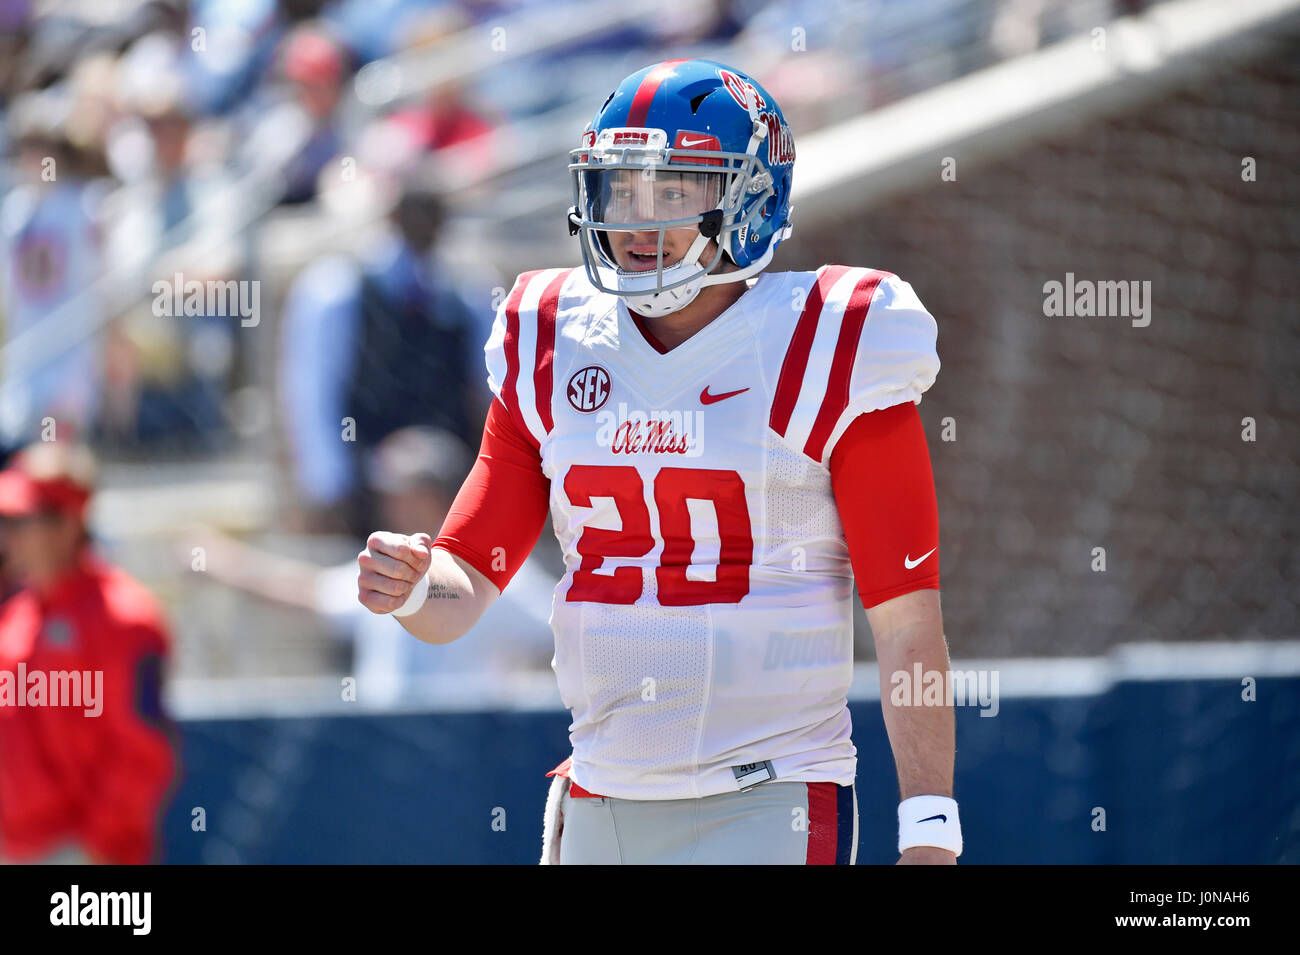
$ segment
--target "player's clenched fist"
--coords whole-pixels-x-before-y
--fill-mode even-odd
[[[426,532],[411,536],[381,531],[369,535],[366,548],[358,554],[359,575],[358,580],[359,600],[362,605],[376,614],[389,613],[404,606],[417,584],[425,588],[425,576],[431,565],[433,540]]]

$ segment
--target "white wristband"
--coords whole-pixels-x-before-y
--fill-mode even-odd
[[[429,589],[429,583],[427,573],[416,583],[404,604],[391,612],[394,617],[404,617],[412,615],[418,611],[426,601]]]
[[[919,795],[904,800],[898,805],[899,833],[898,849],[901,854],[906,849],[919,846],[931,846],[949,850],[959,857],[963,849],[957,803],[953,798],[935,795]]]

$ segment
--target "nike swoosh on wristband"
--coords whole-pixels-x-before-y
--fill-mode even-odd
[[[946,822],[948,818],[943,814],[938,814],[936,815],[919,820],[919,822],[933,821],[937,819],[941,821]]]
[[[709,393],[707,385],[701,392],[699,399],[702,404],[707,405],[718,402],[745,392],[751,389],[747,388],[715,395]]]
[[[910,559],[910,555],[905,555],[905,569],[911,570],[923,562],[937,550],[937,547],[921,557],[915,560]]]

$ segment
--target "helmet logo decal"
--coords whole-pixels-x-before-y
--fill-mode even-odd
[[[615,146],[626,145],[634,145],[641,146],[646,145],[649,139],[649,135],[648,131],[629,130],[619,130],[614,132],[611,144]]]
[[[752,103],[756,109],[761,110],[767,106],[766,101],[753,85],[732,71],[723,69],[717,71],[724,85],[735,101],[747,111]]]
[[[591,147],[592,161],[604,164],[622,161],[625,150],[635,150],[635,157],[631,161],[643,164],[663,162],[663,152],[667,144],[667,134],[663,129],[644,128],[611,127],[599,130]]]
[[[679,130],[672,145],[674,149],[721,151],[721,143],[717,136],[704,133],[686,130]],[[699,164],[721,166],[725,165],[724,159],[698,156],[681,156],[674,161],[682,163]]]
[[[717,71],[725,87],[737,104],[749,111],[751,102],[760,120],[767,127],[768,163],[773,164],[788,164],[794,161],[794,148],[793,137],[788,125],[783,124],[775,111],[767,109],[767,103],[755,86],[732,71],[723,69]]]
[[[794,163],[795,155],[793,137],[788,125],[782,123],[776,114],[771,111],[765,111],[760,114],[760,119],[768,129],[767,141],[768,147],[768,162],[773,165]]]

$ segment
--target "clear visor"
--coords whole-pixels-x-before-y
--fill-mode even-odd
[[[596,169],[583,171],[581,175],[588,217],[593,221],[610,224],[661,223],[695,218],[718,207],[722,198],[725,172],[685,172],[648,166],[643,169]]]

